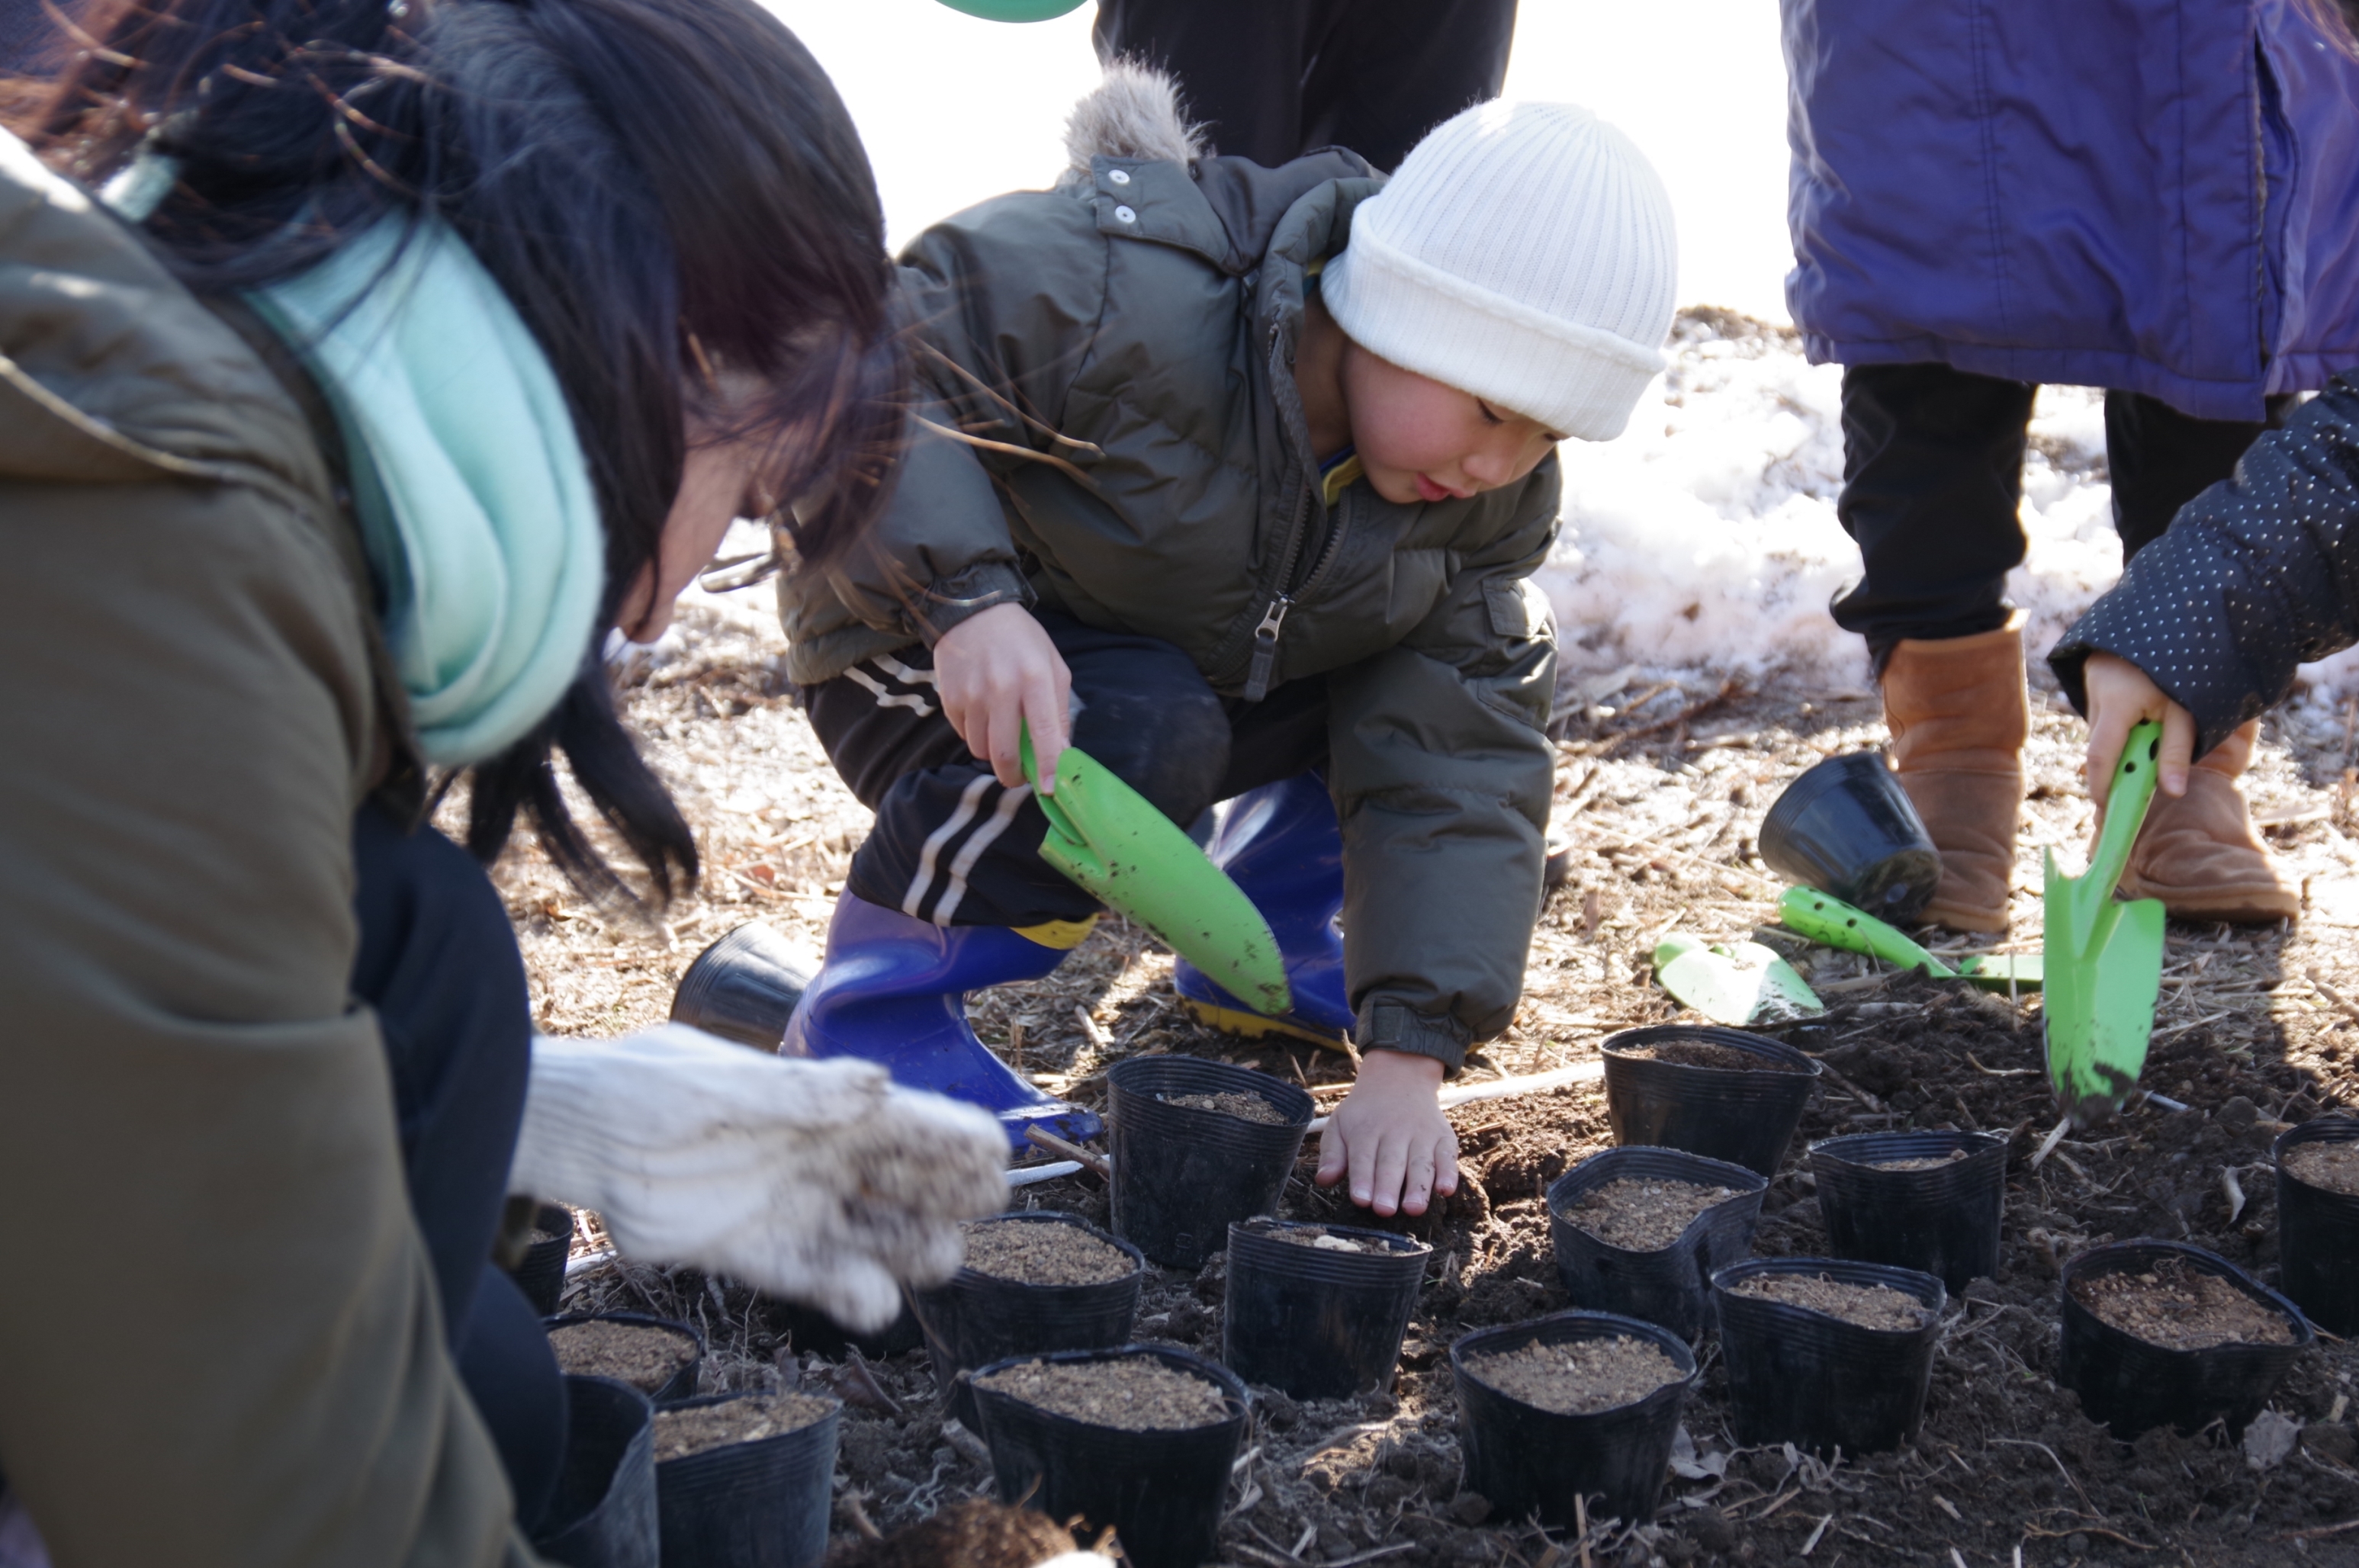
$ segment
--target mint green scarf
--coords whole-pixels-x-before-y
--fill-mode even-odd
[[[545,355],[495,282],[447,224],[387,218],[309,273],[257,292],[253,302],[322,383],[345,435],[364,546],[386,601],[386,633],[429,762],[460,767],[496,754],[528,733],[559,702],[589,651],[603,579],[603,537],[585,459],[563,397]]]

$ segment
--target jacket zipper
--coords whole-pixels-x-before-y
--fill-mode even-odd
[[[1271,600],[1263,618],[1254,631],[1255,643],[1248,678],[1243,691],[1244,701],[1259,702],[1266,696],[1284,620],[1293,603],[1290,594],[1281,593]]]

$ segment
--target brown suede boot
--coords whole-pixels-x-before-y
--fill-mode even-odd
[[[2024,791],[2021,756],[2029,726],[2021,629],[2025,617],[2019,611],[1999,630],[1954,639],[1899,641],[1883,671],[1883,691],[1893,765],[1943,860],[1943,875],[1921,919],[1959,931],[2006,931],[2017,820]]]
[[[2176,800],[2157,792],[2120,885],[2125,897],[2160,898],[2169,915],[2182,920],[2257,925],[2299,917],[2299,891],[2286,883],[2257,835],[2237,780],[2246,769],[2258,733],[2257,720],[2237,729],[2190,769],[2186,795]]]

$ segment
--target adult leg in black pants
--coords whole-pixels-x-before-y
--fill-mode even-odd
[[[373,803],[355,818],[353,842],[361,939],[352,989],[377,1013],[394,1086],[410,1203],[436,1269],[449,1343],[466,1387],[498,1445],[516,1501],[518,1521],[529,1531],[546,1506],[560,1474],[567,1417],[564,1384],[537,1315],[511,1279],[490,1263],[524,1105],[531,1053],[528,998],[521,957],[501,902],[478,863],[429,826],[406,832]]]
[[[1274,167],[1321,145],[1345,146],[1380,169],[1394,169],[1427,131],[1470,104],[1499,94],[1515,29],[1516,0],[1101,0],[1094,36],[1101,58],[1136,57],[1176,78],[1191,117],[1205,125],[1216,150]]]

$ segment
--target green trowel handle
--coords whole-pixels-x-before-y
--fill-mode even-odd
[[[1777,905],[1781,923],[1810,940],[1849,951],[1871,955],[1904,967],[1919,968],[1936,977],[1954,977],[1955,971],[1897,929],[1829,895],[1806,887],[1792,887],[1782,894]]]
[[[2159,724],[2148,719],[2133,726],[2118,759],[2104,811],[2104,820],[2086,878],[2088,882],[2103,886],[2108,897],[2117,888],[2136,837],[2149,808],[2158,782],[2158,754],[2162,731]]]

